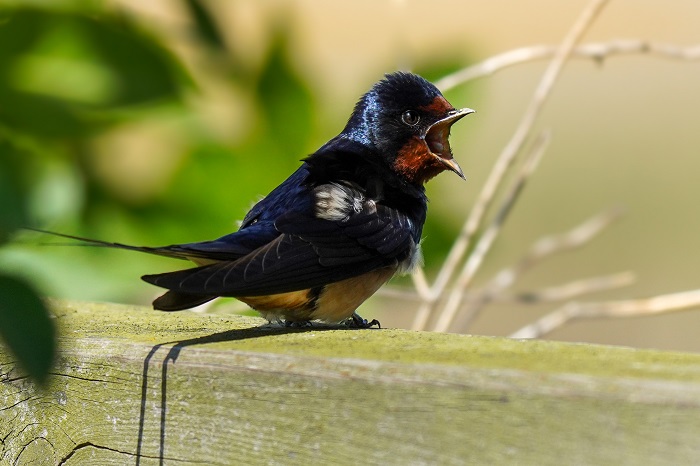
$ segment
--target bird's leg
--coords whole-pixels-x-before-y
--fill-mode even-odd
[[[382,327],[379,321],[375,319],[368,321],[360,316],[354,311],[350,318],[346,320],[345,324],[347,327],[361,329],[366,329],[371,328],[376,325],[378,329]]]

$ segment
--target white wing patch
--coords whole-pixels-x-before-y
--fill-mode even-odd
[[[317,186],[314,191],[316,197],[315,208],[315,214],[317,218],[333,221],[343,221],[348,219],[351,214],[361,212],[365,201],[365,196],[360,190],[348,185],[336,183],[331,183]]]
[[[421,247],[420,243],[416,244],[412,242],[409,257],[399,263],[398,270],[398,274],[408,274],[413,272],[417,267],[421,267],[423,264],[423,256]]]

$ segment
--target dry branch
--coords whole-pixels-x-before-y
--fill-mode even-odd
[[[557,253],[566,251],[581,247],[589,242],[621,216],[622,208],[615,208],[599,214],[587,220],[569,231],[562,234],[547,236],[540,239],[533,245],[528,253],[513,265],[501,271],[486,285],[481,293],[484,305],[511,286],[518,280],[521,275],[536,264]]]
[[[424,300],[413,323],[413,329],[424,329],[448,284],[453,278],[476,233],[481,230],[485,217],[497,192],[502,189],[503,180],[528,137],[536,118],[567,58],[590,59],[600,63],[611,56],[639,54],[654,55],[664,58],[692,61],[700,59],[700,44],[688,46],[660,43],[642,39],[616,40],[575,46],[576,41],[593,21],[606,2],[594,0],[587,6],[560,46],[544,45],[519,48],[493,57],[444,77],[435,84],[444,91],[471,80],[490,75],[510,66],[543,59],[552,59],[519,125],[508,144],[503,150],[434,283],[430,285],[421,269],[413,277],[417,293],[404,293],[404,298]],[[516,300],[520,302],[546,302],[567,300],[588,293],[626,286],[635,280],[631,272],[580,280],[533,292],[510,295],[504,293],[526,269],[550,255],[585,244],[618,217],[620,212],[615,210],[596,217],[564,235],[547,237],[539,241],[521,261],[496,275],[483,289],[466,296],[466,289],[499,229],[487,230],[467,260],[436,326],[436,330],[446,330],[461,306],[467,309],[462,315],[462,322],[471,320],[485,305],[494,300]],[[634,300],[609,303],[570,303],[513,335],[531,337],[538,336],[573,318],[630,316],[684,309],[697,306],[694,300],[699,291],[690,291],[643,300]]]
[[[501,301],[514,301],[529,304],[536,304],[548,302],[553,302],[569,300],[582,295],[615,289],[630,285],[636,280],[635,274],[630,271],[626,271],[615,274],[576,280],[560,285],[529,292],[520,293],[510,296],[506,295],[495,298]]]
[[[682,311],[700,306],[700,289],[658,296],[644,299],[589,303],[571,302],[511,334],[511,338],[538,338],[549,333],[574,319],[593,318],[632,317]]]
[[[601,62],[609,57],[617,55],[648,54],[671,59],[692,60],[700,60],[700,44],[687,47],[670,44],[656,43],[641,39],[630,39],[584,44],[574,48],[571,54],[571,58],[585,58]],[[553,57],[558,47],[551,45],[536,45],[512,50],[490,57],[483,61],[457,71],[438,80],[435,85],[444,92],[472,80],[491,75],[499,71],[512,66]]]
[[[482,264],[498,235],[501,231],[505,221],[527,182],[536,169],[551,139],[549,131],[542,133],[534,145],[526,161],[493,220],[480,237],[474,249],[464,265],[455,285],[450,294],[447,302],[440,315],[435,327],[435,331],[448,331],[464,297],[467,288]]]
[[[532,291],[511,294],[505,293],[493,297],[493,301],[524,304],[537,304],[551,302],[559,302],[572,299],[582,295],[615,289],[630,285],[636,280],[635,274],[629,271],[619,273],[571,281],[563,284]],[[421,297],[413,288],[394,286],[386,286],[379,289],[375,295],[387,298],[417,302],[421,301]],[[464,299],[465,304],[471,304],[478,300],[483,299],[483,295],[477,291],[465,294]]]
[[[431,289],[429,299],[420,308],[413,325],[413,329],[424,329],[435,303],[452,277],[462,258],[467,251],[474,235],[478,230],[508,170],[513,163],[517,154],[523,147],[545,102],[571,51],[606,3],[608,0],[592,0],[587,6],[567,34],[546,70],[514,134],[499,156],[489,176],[458,237],[454,243]]]
[[[507,289],[513,285],[527,270],[554,254],[578,248],[587,244],[622,215],[622,209],[618,207],[599,214],[589,219],[569,231],[559,235],[553,235],[542,238],[535,243],[527,254],[512,266],[501,271],[479,292],[475,293],[475,298],[464,303],[466,307],[461,316],[455,324],[455,328],[464,329],[488,303],[494,300]]]

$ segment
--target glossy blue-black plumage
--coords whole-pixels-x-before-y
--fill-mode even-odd
[[[197,257],[221,262],[187,270],[143,277],[147,282],[172,290],[175,294],[165,298],[169,307],[174,308],[171,297],[186,303],[188,296],[251,296],[282,293],[321,286],[363,274],[380,267],[397,266],[400,262],[409,260],[419,242],[428,205],[423,186],[406,181],[394,171],[391,162],[400,148],[414,133],[403,127],[396,116],[405,110],[429,105],[440,93],[432,84],[413,74],[396,72],[378,83],[360,99],[343,131],[306,159],[300,168],[253,207],[243,220],[240,230],[211,242],[195,243],[181,246]],[[314,187],[337,182],[349,183],[357,187],[365,197],[376,202],[379,208],[370,214],[366,212],[354,216],[346,222],[332,221],[317,217],[314,212]],[[166,307],[163,302],[156,302],[157,307]]]
[[[150,283],[167,288],[177,293],[179,298],[206,296],[255,296],[282,293],[321,286],[363,274],[382,267],[395,266],[408,259],[419,240],[426,209],[425,199],[405,198],[393,188],[372,193],[372,204],[359,212],[353,212],[347,220],[330,220],[316,217],[314,189],[329,182],[347,181],[366,195],[382,183],[381,178],[368,176],[364,181],[348,172],[343,177],[325,181],[325,173],[316,170],[306,161],[294,174],[251,209],[239,231],[210,242],[181,245],[180,250],[190,251],[193,257],[221,262],[186,270],[143,277]],[[356,159],[352,165],[363,166]],[[360,172],[368,174],[365,166]]]
[[[394,167],[404,148],[423,140],[431,124],[445,117],[444,112],[453,111],[435,87],[421,77],[408,73],[394,73],[379,82],[361,98],[342,132],[304,160],[300,168],[252,208],[245,217],[239,230],[215,240],[154,248],[134,246],[76,238],[101,246],[115,247],[192,260],[199,267],[142,277],[145,281],[170,290],[154,302],[155,309],[178,310],[197,305],[219,296],[247,298],[308,290],[308,303],[296,304],[305,308],[306,315],[311,315],[326,286],[367,274],[370,280],[381,280],[385,273],[370,278],[371,273],[380,269],[392,272],[415,264],[428,203],[421,183],[407,178]],[[407,110],[421,111],[424,118],[420,126],[407,125],[400,117]],[[438,98],[448,106],[432,113],[427,110]],[[368,295],[361,298],[359,303],[377,288],[368,287]],[[324,195],[327,203],[320,202]]]

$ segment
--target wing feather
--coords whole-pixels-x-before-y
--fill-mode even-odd
[[[183,293],[229,296],[254,296],[281,293],[319,286],[360,275],[380,267],[395,266],[413,251],[417,242],[413,224],[407,216],[395,209],[369,201],[364,204],[362,210],[355,212],[345,220],[337,221],[322,219],[296,212],[281,215],[274,224],[279,236],[236,260],[222,262],[186,270],[142,277],[149,283]]]

